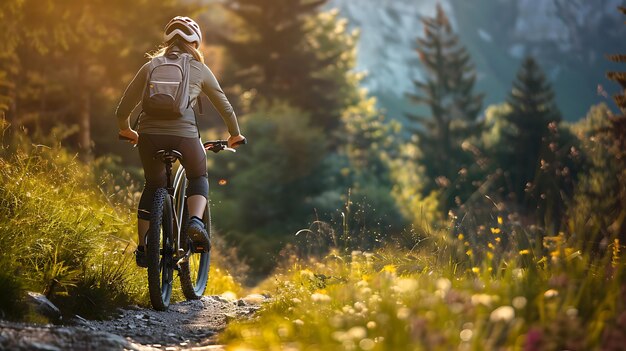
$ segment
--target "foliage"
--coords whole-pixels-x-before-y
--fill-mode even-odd
[[[347,33],[346,20],[339,20],[337,11],[319,13],[319,9],[327,0],[284,0],[278,1],[238,0],[225,3],[226,8],[236,15],[243,23],[234,34],[221,36],[220,42],[227,50],[238,68],[233,79],[242,86],[244,91],[252,91],[264,100],[269,101],[279,99],[310,114],[313,125],[329,128],[337,128],[342,110],[358,98],[355,87],[358,77],[352,72],[355,62],[356,33]]]
[[[86,318],[106,318],[119,307],[134,304],[148,305],[146,271],[136,267],[133,254],[136,225],[134,205],[140,194],[131,187],[112,186],[111,176],[102,178],[102,184],[97,182],[92,168],[81,163],[71,154],[57,144],[51,147],[43,145],[31,145],[29,139],[24,136],[16,152],[9,153],[3,148],[0,155],[0,244],[3,248],[0,253],[1,280],[0,291],[0,315],[6,318],[22,319],[27,317],[26,308],[22,303],[24,291],[36,291],[44,294],[68,316],[78,314]],[[213,255],[209,291],[216,294],[228,291],[240,292],[241,288],[228,271],[234,271],[239,279],[245,277],[245,271],[239,264],[233,263],[234,256],[216,237],[218,250]],[[174,299],[183,299],[178,288]],[[99,160],[97,164],[107,161]]]
[[[6,106],[7,118],[17,130],[23,126],[29,129],[32,136],[47,135],[52,128],[60,123],[79,126],[78,131],[70,140],[72,145],[81,150],[81,155],[88,159],[92,148],[91,130],[108,130],[114,135],[113,128],[118,127],[111,121],[115,100],[119,98],[121,90],[145,59],[143,53],[154,48],[160,41],[162,26],[172,17],[181,12],[190,12],[192,5],[172,0],[155,3],[143,1],[129,3],[124,1],[66,1],[62,4],[47,0],[42,2],[28,1],[5,1],[0,9],[4,29],[0,34],[0,86],[5,86],[6,95],[10,100]],[[97,133],[92,138],[99,142],[106,140]]]
[[[275,104],[271,107],[260,108],[257,112],[242,117],[242,129],[246,131],[246,136],[251,142],[235,156],[219,154],[213,158],[217,164],[208,166],[213,170],[213,178],[226,180],[225,185],[213,190],[214,211],[218,230],[224,230],[233,237],[229,242],[238,246],[243,254],[252,255],[257,254],[268,255],[270,251],[278,251],[281,240],[287,235],[295,233],[314,213],[311,204],[313,197],[323,189],[318,174],[326,148],[327,139],[321,130],[311,126],[307,114],[285,104]],[[255,257],[254,266],[268,269],[272,264],[268,257]]]
[[[581,151],[586,157],[585,168],[580,177],[572,203],[568,211],[569,217],[579,226],[583,225],[591,229],[593,233],[597,233],[598,237],[588,237],[591,249],[596,249],[607,244],[611,236],[618,235],[621,240],[626,240],[623,225],[626,214],[624,203],[624,189],[626,189],[626,179],[624,161],[611,151],[614,146],[614,137],[611,133],[610,111],[605,103],[591,108],[586,118],[580,121],[572,126],[573,131],[581,141]]]
[[[543,156],[547,151],[547,147],[549,143],[550,132],[549,125],[553,123],[552,127],[562,119],[554,102],[554,94],[541,69],[533,58],[528,57],[523,62],[517,75],[509,100],[512,112],[506,116],[507,120],[514,128],[513,132],[505,133],[506,142],[498,146],[506,156],[516,160],[513,169],[511,179],[513,192],[516,196],[518,201],[522,202],[527,198],[525,194],[528,182],[533,182]]]
[[[3,264],[3,271],[12,275],[20,288],[40,292],[67,309],[67,313],[78,312],[70,304],[80,302],[85,317],[101,317],[108,311],[120,305],[139,300],[141,280],[135,277],[138,270],[134,266],[128,249],[132,228],[132,222],[120,215],[98,188],[87,167],[77,162],[72,155],[57,146],[51,147],[39,145],[28,150],[21,148],[17,153],[0,158],[1,169],[0,196],[0,230],[3,234],[0,241],[3,248],[0,259]]]
[[[472,91],[476,80],[476,73],[470,61],[469,55],[460,42],[442,8],[438,4],[436,17],[423,19],[425,37],[417,39],[418,45],[416,50],[427,75],[426,81],[414,81],[418,94],[408,94],[413,103],[427,106],[430,110],[430,116],[407,115],[413,123],[409,128],[417,137],[417,143],[421,152],[420,162],[424,167],[426,177],[422,194],[426,195],[434,190],[440,190],[441,199],[439,204],[444,213],[464,202],[473,190],[470,182],[464,179],[468,168],[472,163],[471,154],[463,150],[461,146],[465,140],[481,129],[477,120],[482,104],[483,95],[474,95]]]
[[[581,243],[563,236],[546,242],[543,250],[523,249],[523,241],[503,249],[495,247],[492,252],[500,256],[498,261],[490,259],[475,261],[468,255],[458,256],[450,254],[464,246],[464,238],[449,238],[441,232],[434,241],[417,244],[410,252],[391,247],[373,252],[354,251],[350,256],[334,252],[319,261],[304,261],[293,257],[285,262],[281,269],[260,286],[273,297],[254,320],[231,323],[222,338],[228,349],[265,350],[296,349],[317,350],[340,349],[382,350],[516,349],[537,350],[599,350],[610,344],[618,345],[621,340],[616,329],[626,308],[619,298],[626,286],[625,261],[619,250],[624,247],[617,240],[606,254],[595,259],[579,250]]]

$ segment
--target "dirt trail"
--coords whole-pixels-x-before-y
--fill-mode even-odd
[[[252,295],[242,299],[231,301],[218,296],[204,296],[199,300],[182,302],[171,305],[168,311],[162,312],[141,308],[121,310],[117,318],[107,321],[80,321],[80,326],[38,326],[4,322],[0,320],[0,350],[125,350],[217,350],[223,350],[221,346],[215,345],[217,332],[225,328],[230,320],[237,318],[249,318],[258,310],[264,299],[261,295]]]

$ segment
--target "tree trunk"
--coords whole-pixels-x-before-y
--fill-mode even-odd
[[[93,160],[92,149],[92,143],[90,129],[90,110],[91,106],[90,101],[90,93],[87,82],[86,72],[86,68],[84,64],[79,64],[78,69],[78,85],[79,89],[78,94],[78,102],[79,146],[79,154],[80,158],[83,162],[87,163]]]

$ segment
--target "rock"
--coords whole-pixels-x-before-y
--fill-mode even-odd
[[[251,294],[241,299],[240,301],[244,302],[244,304],[249,305],[259,305],[266,301],[267,299],[264,295],[258,294]]]
[[[27,303],[32,306],[35,312],[47,318],[51,322],[55,324],[60,324],[62,319],[61,311],[50,301],[42,294],[34,292],[27,292]]]

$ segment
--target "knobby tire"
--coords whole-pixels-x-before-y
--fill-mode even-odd
[[[148,279],[149,291],[151,303],[154,309],[163,311],[167,309],[169,305],[172,290],[173,274],[172,256],[167,248],[172,246],[172,241],[173,223],[170,197],[165,188],[160,188],[155,192],[151,213],[150,226],[147,235],[147,244],[146,251],[148,267]]]
[[[196,253],[192,253],[190,259],[186,262],[180,264],[180,276],[181,288],[186,299],[191,300],[196,300],[203,296],[206,289],[209,274],[210,260],[210,249],[209,252]],[[189,215],[185,205],[182,220],[183,225],[182,236],[182,242],[187,243],[188,238],[186,237]],[[209,201],[207,203],[203,219],[210,238],[211,236],[211,226]],[[189,263],[195,262],[194,267]],[[183,248],[188,248],[186,243]]]

